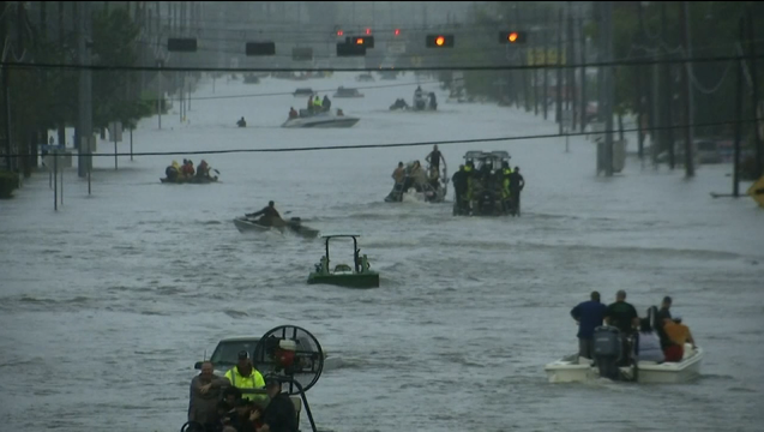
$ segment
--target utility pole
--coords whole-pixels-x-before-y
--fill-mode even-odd
[[[10,116],[10,92],[9,76],[10,70],[8,67],[4,67],[2,71],[3,79],[4,112],[5,136],[6,166],[8,171],[12,171],[13,164],[12,163],[11,131]],[[2,12],[5,17],[0,18],[3,29],[4,42],[10,40],[10,29],[8,15],[10,12],[10,7],[9,2],[2,2]]]
[[[613,117],[614,93],[613,70],[613,66],[607,66],[602,69],[603,86],[601,86],[603,94],[601,98],[603,105],[599,110],[604,119],[605,133],[604,157],[603,163],[607,178],[613,175]],[[612,9],[613,5],[611,1],[600,2],[602,10],[600,15],[601,29],[600,35],[601,39],[601,45],[603,57],[601,61],[606,62],[611,62],[613,57],[612,28]]]
[[[685,81],[683,88],[684,89],[685,117],[686,123],[685,128],[685,165],[686,177],[694,177],[695,173],[694,164],[694,145],[692,125],[693,123],[693,105],[691,74],[692,73],[691,64],[689,60],[683,69]],[[682,27],[684,54],[686,60],[690,59],[692,55],[691,47],[689,43],[690,38],[689,19],[689,7],[687,1],[683,1],[680,5],[680,19],[682,23]]]
[[[92,130],[92,91],[91,70],[82,68],[79,72],[79,106],[78,129],[76,136],[78,141],[78,177],[86,177],[92,166],[92,155],[91,157],[93,135]],[[79,22],[78,43],[79,63],[86,66],[91,65],[91,54],[90,49],[92,45],[91,34],[92,25],[91,18],[91,2],[85,1],[80,1],[78,7],[80,13]]]
[[[575,130],[577,125],[576,123],[576,119],[578,107],[576,103],[576,80],[575,78],[576,72],[574,68],[568,68],[568,84],[567,88],[569,109],[571,113],[571,130]],[[569,41],[568,44],[568,51],[566,56],[568,65],[571,65],[575,63],[574,36],[573,22],[574,23],[572,2],[568,1],[568,25],[567,32]]]
[[[733,175],[733,197],[739,197],[739,179],[740,175],[739,168],[743,123],[743,94],[744,90],[743,75],[743,71],[744,65],[742,59],[736,63],[737,75],[735,109],[734,142]],[[745,39],[745,18],[740,17],[739,22],[739,41],[742,49],[742,44]]]
[[[587,110],[588,106],[587,85],[587,69],[586,65],[587,61],[586,54],[586,37],[584,31],[584,20],[582,16],[579,21],[579,32],[581,40],[580,48],[581,47],[580,57],[581,59],[581,76],[580,111],[580,123],[582,133],[585,129],[587,124]]]
[[[663,65],[663,84],[661,90],[664,96],[663,105],[663,124],[666,128],[665,131],[666,145],[669,157],[669,166],[672,171],[675,167],[675,144],[673,131],[671,128],[673,125],[673,87],[671,84],[671,66],[667,63]],[[668,34],[668,30],[666,10],[667,5],[664,1],[661,5],[661,33],[663,38]],[[664,52],[664,59],[669,60],[670,54],[664,45],[661,50]]]
[[[543,115],[544,120],[547,120],[548,114],[548,69],[546,66],[548,65],[549,39],[549,35],[551,28],[551,17],[548,9],[545,13],[545,20],[543,42],[543,53],[544,51],[543,60],[544,58],[543,65],[545,66],[543,69],[543,93],[542,97]]]
[[[764,172],[764,145],[762,145],[762,139],[760,136],[758,116],[759,116],[759,105],[757,71],[755,55],[756,52],[752,12],[749,7],[747,13],[749,55],[751,59],[750,64],[750,72],[752,83],[752,112],[754,121],[753,124],[753,132],[757,164],[755,170],[756,177],[761,176]]]
[[[532,71],[533,99],[534,111],[534,115],[538,117],[539,109],[539,84],[538,80],[539,70],[535,67]],[[537,38],[532,36],[533,40],[531,50],[533,62],[533,66],[538,66],[537,61],[538,57],[537,54],[539,45],[536,41]],[[534,25],[538,22],[538,9],[536,6],[533,10],[534,21],[533,19]]]
[[[557,64],[557,81],[556,116],[556,121],[559,125],[559,132],[561,136],[563,132],[562,117],[562,83],[563,79],[562,60],[562,55],[563,11],[561,7],[558,11],[558,19],[557,32],[558,38],[556,58]]]

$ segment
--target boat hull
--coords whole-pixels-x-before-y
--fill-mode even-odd
[[[207,184],[217,182],[219,178],[215,177],[207,178],[192,177],[190,178],[179,178],[175,180],[171,180],[167,178],[160,178],[161,183],[176,184]]]
[[[312,117],[308,118],[300,118],[288,120],[281,126],[285,128],[349,128],[357,124],[360,120],[359,118],[351,117],[336,117],[334,116],[328,117],[322,118],[316,118]]]
[[[266,226],[260,224],[253,220],[239,217],[233,220],[234,224],[239,231],[240,232],[263,232],[272,230],[276,230],[282,233],[289,231],[304,237],[307,238],[315,238],[319,236],[319,231],[294,222],[295,221],[288,221],[286,226],[280,227]]]
[[[637,371],[637,382],[641,384],[679,384],[692,381],[700,375],[700,367],[704,354],[702,348],[694,350],[688,345],[686,349],[687,354],[681,362],[669,362],[659,363],[643,361],[638,362]],[[544,367],[550,383],[563,383],[584,382],[599,379],[599,373],[596,367],[592,366],[590,360],[586,359],[577,360],[575,356],[571,356],[548,364]],[[625,380],[633,380],[633,372],[631,368],[621,367],[621,374]]]
[[[379,287],[379,274],[375,272],[368,272],[364,273],[330,274],[325,274],[311,273],[308,278],[308,284],[326,284],[339,286],[349,288],[362,289],[366,289]]]

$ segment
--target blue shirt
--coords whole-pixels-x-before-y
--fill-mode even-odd
[[[587,301],[579,304],[571,310],[571,316],[575,319],[579,321],[579,330],[577,336],[578,338],[589,339],[593,339],[593,332],[595,328],[602,325],[604,316],[607,308],[605,305],[599,302],[591,301]]]

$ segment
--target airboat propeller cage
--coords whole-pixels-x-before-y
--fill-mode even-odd
[[[254,367],[264,375],[276,376],[284,385],[284,389],[291,395],[297,395],[310,389],[318,380],[323,370],[325,355],[319,342],[311,333],[300,327],[289,325],[283,325],[275,328],[265,333],[259,341],[253,352],[252,359]]]

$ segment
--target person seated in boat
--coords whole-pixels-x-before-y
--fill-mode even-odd
[[[422,96],[423,91],[421,87],[422,86],[418,86],[414,93],[414,98],[417,99],[421,98]]]
[[[189,160],[184,160],[184,164],[181,169],[181,171],[184,177],[189,178],[193,177],[195,173],[193,162]]]
[[[274,376],[269,376],[265,379],[267,394],[270,401],[261,415],[258,410],[251,418],[262,422],[262,427],[258,428],[256,432],[298,432],[298,421],[296,409],[288,394],[282,392],[282,386],[280,381]]]
[[[299,115],[297,111],[292,107],[290,107],[289,115],[289,119],[295,119],[299,117]]]
[[[651,361],[659,363],[664,361],[665,357],[658,337],[650,326],[650,318],[645,318],[640,321],[640,330],[638,334],[637,342],[635,345],[634,356],[640,361]]]
[[[670,362],[680,362],[684,355],[684,346],[686,342],[692,344],[693,350],[697,348],[693,337],[688,326],[682,324],[682,317],[676,313],[673,318],[664,318],[663,329],[670,342],[664,349],[665,361]]]
[[[344,116],[344,111],[343,113],[342,109],[337,109],[336,114],[336,115],[340,117],[343,116]]]
[[[209,172],[210,168],[206,161],[204,160],[203,159],[197,167],[196,172],[196,176],[202,178],[209,178],[210,176]]]
[[[172,161],[171,165],[166,168],[166,175],[167,179],[173,181],[177,180],[180,174],[180,166],[177,161]]]
[[[269,201],[268,205],[259,211],[254,213],[246,214],[247,217],[256,217],[262,215],[262,216],[258,221],[259,224],[266,226],[281,226],[286,224],[281,217],[279,213],[275,208],[275,204],[274,201]]]
[[[237,121],[237,126],[240,127],[246,127],[247,124],[243,116],[242,116],[240,120]]]
[[[331,102],[327,95],[325,95],[323,99],[322,104],[323,111],[328,112],[330,111],[331,107]]]

